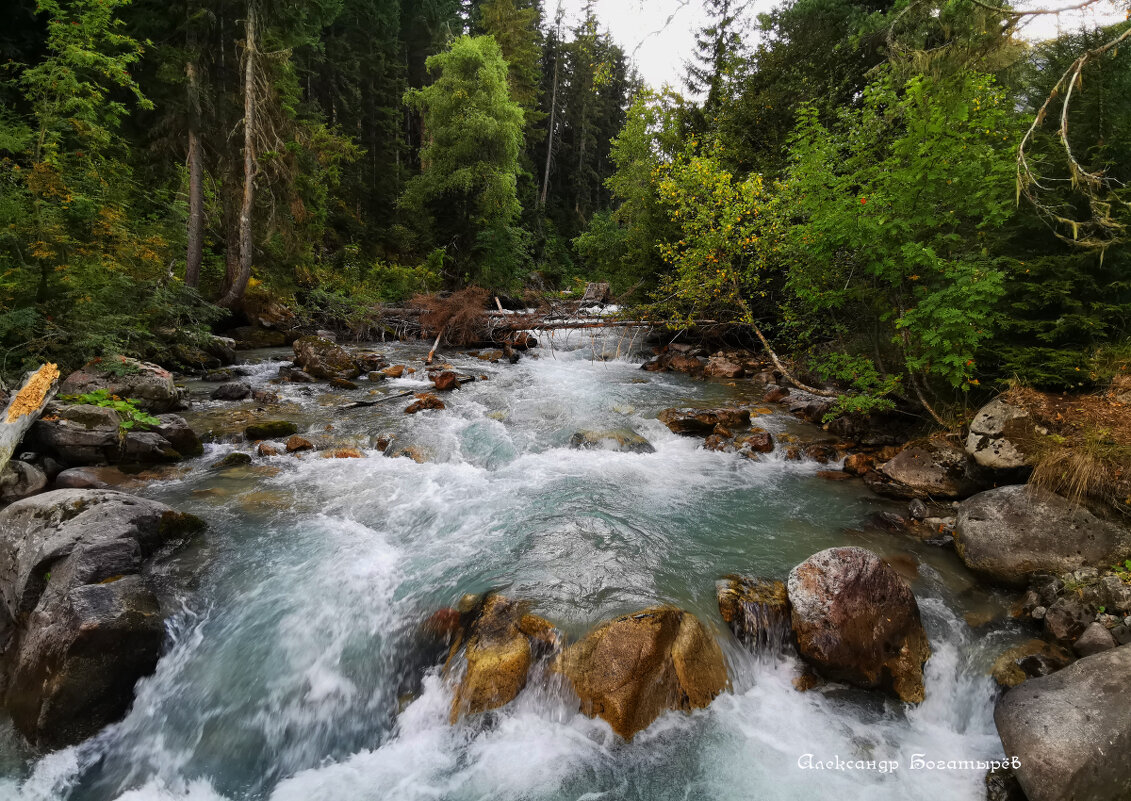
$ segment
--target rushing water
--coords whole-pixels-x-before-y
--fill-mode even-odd
[[[425,464],[368,450],[364,459],[279,456],[224,473],[198,468],[177,480],[151,484],[145,494],[204,517],[211,526],[204,545],[181,558],[197,574],[183,610],[169,624],[169,644],[155,675],[142,681],[128,717],[79,747],[40,757],[22,751],[10,727],[0,730],[0,799],[337,801],[439,799],[804,799],[981,799],[983,772],[911,770],[910,759],[990,759],[1001,754],[991,717],[993,689],[986,665],[1016,634],[1007,622],[971,629],[963,614],[1000,611],[1003,600],[981,591],[951,553],[861,528],[868,514],[886,507],[855,482],[833,483],[816,477],[819,466],[768,457],[758,462],[703,450],[698,440],[673,436],[654,416],[667,405],[710,405],[741,397],[748,388],[645,373],[632,360],[592,358],[618,345],[575,335],[514,366],[488,364],[462,354],[450,356],[457,369],[488,377],[446,397],[448,410],[405,417],[401,401],[340,412],[337,405],[369,394],[286,385],[283,411],[309,432],[370,446],[379,436],[396,436],[396,447],[412,444],[430,456]],[[667,714],[626,745],[601,721],[580,716],[567,688],[536,676],[508,708],[453,727],[447,721],[452,691],[415,645],[419,623],[432,611],[489,588],[536,602],[535,610],[573,637],[607,617],[661,602],[688,608],[719,632],[734,686],[704,711]],[[927,700],[917,708],[834,686],[801,694],[792,687],[796,663],[760,661],[738,647],[717,616],[714,581],[727,573],[784,578],[790,567],[821,548],[857,543],[892,557],[911,574],[934,652],[926,671]],[[655,444],[654,455],[568,449],[575,430],[632,427]],[[804,756],[900,761],[893,771],[802,770],[797,762]],[[262,385],[277,371],[281,352],[271,352],[249,379]],[[427,381],[412,376],[378,385],[382,394],[426,387]],[[382,345],[393,362],[421,357],[419,346]],[[758,421],[775,433],[800,425],[776,413]],[[206,403],[189,417],[206,426],[225,405]],[[215,444],[201,462],[211,462],[236,446]]]

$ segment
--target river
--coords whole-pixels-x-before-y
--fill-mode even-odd
[[[180,557],[181,567],[194,575],[155,675],[142,681],[129,716],[80,746],[41,757],[25,752],[8,726],[0,730],[0,798],[22,801],[377,801],[757,799],[761,801],[983,799],[983,771],[911,769],[913,754],[931,760],[999,758],[1002,750],[992,722],[991,659],[1020,636],[1003,611],[1007,600],[980,588],[952,553],[865,527],[868,514],[890,508],[858,483],[819,479],[819,465],[770,455],[758,461],[702,449],[700,439],[676,437],[654,418],[665,407],[754,399],[752,387],[641,371],[616,335],[606,342],[576,332],[512,366],[452,353],[445,357],[459,370],[489,377],[446,396],[447,410],[405,416],[401,401],[345,411],[337,406],[370,393],[284,384],[281,412],[309,432],[362,444],[367,458],[269,457],[250,467],[216,471],[203,467],[241,445],[216,444],[180,479],[151,483],[142,493],[208,520],[206,540]],[[585,718],[562,683],[535,674],[517,700],[497,713],[449,726],[450,691],[435,665],[417,659],[416,631],[428,613],[490,588],[536,603],[534,609],[573,638],[610,616],[664,602],[689,609],[715,630],[724,646],[733,687],[700,712],[667,714],[627,744],[602,721]],[[836,685],[801,693],[790,684],[798,669],[792,659],[761,659],[739,647],[718,617],[714,582],[727,573],[784,578],[790,568],[819,549],[859,544],[892,558],[912,580],[934,653],[926,668],[926,701],[917,708]],[[656,447],[652,455],[568,448],[569,437],[580,429],[634,428]],[[264,386],[283,362],[282,350],[250,353],[250,382]],[[806,753],[814,760],[896,760],[895,769],[805,769]],[[430,459],[384,458],[371,444],[382,435],[416,447]],[[205,401],[186,416],[196,425],[208,426],[233,406]],[[419,359],[426,347],[398,344],[377,345],[393,363]],[[378,384],[380,394],[429,386],[421,374]],[[775,434],[805,425],[776,412],[757,421]],[[975,630],[965,620],[970,613],[998,619]]]

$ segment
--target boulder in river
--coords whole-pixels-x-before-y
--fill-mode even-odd
[[[564,652],[560,666],[581,700],[582,713],[602,718],[624,739],[630,740],[663,713],[670,710],[688,711],[707,706],[728,684],[726,667],[721,650],[713,635],[690,613],[670,607],[656,607],[619,617],[600,626]]]
[[[1007,584],[1022,584],[1030,574],[1039,571],[1063,573],[1087,566],[1106,566],[1120,561],[1131,553],[1131,531],[1097,517],[1085,508],[1053,493],[1032,486],[1012,485],[982,492],[959,504],[955,534],[955,543],[958,554],[969,568],[996,581]]]
[[[307,336],[296,340],[293,344],[296,365],[309,375],[319,379],[330,379],[334,378],[351,379],[358,377],[361,372],[351,355],[343,348],[326,338],[317,336]]]
[[[781,654],[792,638],[790,605],[785,584],[778,580],[752,579],[739,576],[727,576],[717,584],[717,599],[721,616],[739,641],[756,652],[771,655]]]
[[[786,586],[792,609],[792,622],[801,655],[825,677],[867,689],[885,689],[905,702],[918,703],[924,699],[923,666],[931,652],[913,592],[897,572],[873,553],[857,546],[823,550],[792,569]]]
[[[893,458],[878,467],[873,480],[865,479],[870,489],[878,494],[899,499],[923,498],[946,499],[962,499],[975,493],[982,487],[970,475],[967,455],[963,449],[942,434],[910,443]]]
[[[92,405],[71,405],[51,408],[53,413],[35,422],[30,431],[30,439],[61,464],[68,467],[126,463],[133,464],[155,464],[177,461],[185,457],[199,455],[203,449],[200,440],[183,419],[175,415],[160,415],[158,424],[147,430],[139,427],[126,431],[121,430],[121,419],[115,410]]]
[[[453,724],[466,715],[472,715],[503,706],[515,698],[525,685],[537,643],[524,629],[534,632],[553,628],[549,623],[526,612],[529,604],[514,601],[498,594],[492,594],[485,599],[470,629],[465,652],[467,666],[454,697],[450,717]]]
[[[419,393],[416,397],[415,401],[405,408],[405,414],[415,414],[421,411],[430,410],[444,410],[446,406],[443,401],[433,394],[429,393]]]
[[[248,382],[232,381],[220,385],[213,390],[210,395],[211,399],[215,400],[230,401],[238,401],[243,400],[251,395],[252,389]]]
[[[993,715],[1007,756],[1018,758],[1015,774],[1030,801],[1109,801],[1131,797],[1131,760],[1126,759],[1131,747],[1131,696],[1126,689],[1131,685],[1131,646],[1126,645],[1084,658],[1053,674],[1029,680],[1005,693],[999,700]]]
[[[459,389],[460,385],[460,378],[456,373],[445,369],[431,378],[437,391],[445,392]]]
[[[630,429],[616,429],[599,431],[589,430],[579,431],[572,435],[569,444],[572,449],[593,449],[632,453],[654,453],[655,449],[647,439]]]
[[[732,379],[741,378],[745,372],[744,367],[740,364],[734,362],[724,356],[718,355],[711,357],[703,369],[705,376]]]
[[[107,390],[110,394],[135,401],[140,409],[156,413],[172,411],[181,406],[181,396],[174,384],[172,374],[157,365],[119,356],[96,359],[67,377],[60,387],[59,395],[81,395],[102,389]]]
[[[1074,657],[1065,649],[1057,645],[1038,639],[1032,639],[1002,653],[995,661],[991,670],[992,676],[999,685],[1007,689],[1017,686],[1028,679],[1048,675],[1069,665]]]
[[[148,562],[158,549],[204,528],[201,521],[157,502],[113,491],[68,489],[51,492],[14,503],[0,514],[0,641],[6,641],[7,689],[3,700],[18,730],[38,746],[57,747],[78,742],[119,717],[128,709],[136,680],[154,670],[165,634],[159,602],[146,577]]]
[[[297,433],[298,427],[294,422],[282,420],[256,422],[246,427],[245,434],[248,440],[266,440],[285,439]]]
[[[661,411],[657,418],[666,425],[674,433],[687,436],[707,436],[714,432],[716,427],[720,425],[731,429],[748,426],[750,422],[750,412],[746,409],[724,408],[711,409],[672,408]]]

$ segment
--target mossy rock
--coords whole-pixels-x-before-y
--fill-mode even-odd
[[[277,420],[273,421],[264,421],[247,426],[245,433],[248,440],[285,439],[297,433],[298,427],[295,423],[288,421]]]
[[[214,463],[212,466],[217,469],[223,469],[246,466],[251,464],[252,458],[249,454],[238,452],[233,452]]]

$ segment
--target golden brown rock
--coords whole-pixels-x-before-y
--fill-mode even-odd
[[[692,614],[674,608],[656,607],[620,617],[600,626],[565,652],[559,666],[571,682],[581,701],[582,713],[606,720],[619,735],[629,741],[667,710],[688,710],[705,707],[727,686],[727,673],[721,650],[714,638]]]
[[[515,698],[525,685],[532,658],[530,639],[517,627],[524,614],[524,604],[517,603],[499,595],[491,595],[485,600],[466,647],[466,670],[454,697],[450,717],[453,724],[462,717],[501,707]]]

